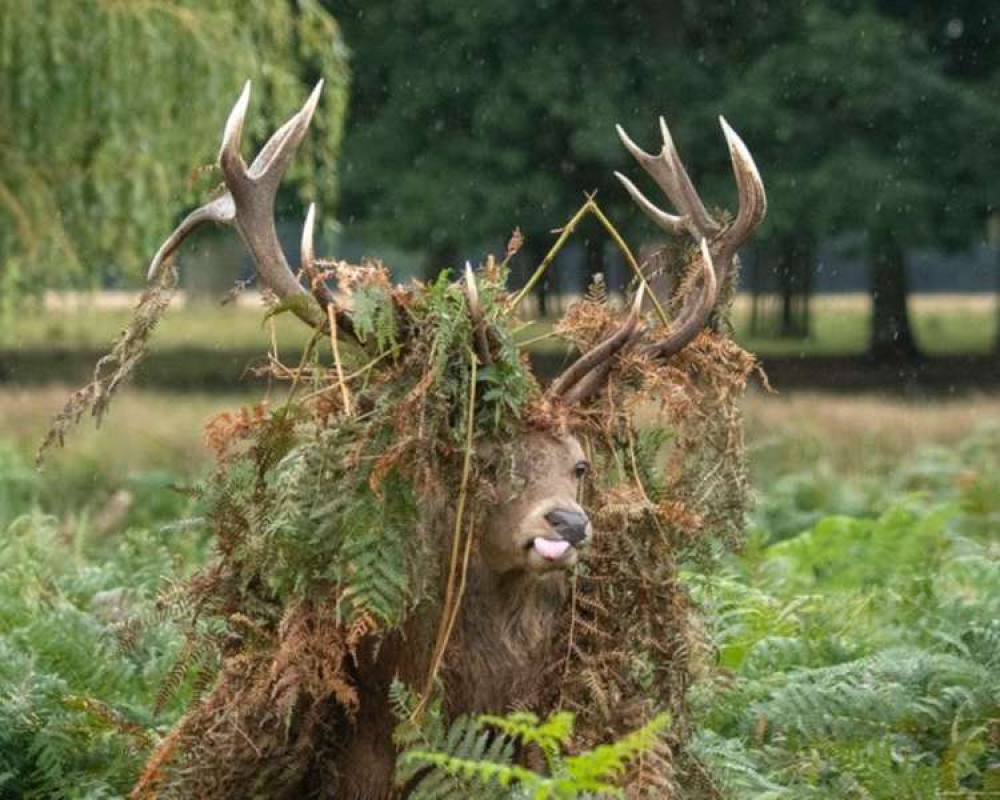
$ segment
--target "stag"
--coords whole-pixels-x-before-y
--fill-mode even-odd
[[[477,510],[477,541],[468,564],[466,586],[441,668],[447,713],[505,712],[540,692],[540,682],[552,680],[537,668],[553,643],[557,621],[566,602],[568,577],[596,533],[579,499],[581,482],[591,468],[580,440],[565,430],[525,430],[513,448],[514,457],[500,479],[493,497]],[[739,194],[739,211],[730,223],[713,217],[699,198],[662,119],[662,151],[646,154],[618,127],[622,143],[657,184],[678,213],[671,214],[652,204],[626,176],[617,176],[639,206],[666,233],[690,235],[697,243],[698,272],[670,327],[647,325],[642,315],[643,287],[619,324],[574,361],[548,386],[545,400],[555,408],[582,407],[595,397],[625,354],[656,361],[670,360],[691,342],[708,323],[737,251],[765,215],[764,189],[749,152],[735,132],[722,120]],[[323,282],[313,247],[315,208],[309,208],[302,236],[301,278],[290,268],[278,240],[274,218],[275,195],[283,175],[308,128],[321,93],[320,83],[300,110],[269,139],[248,167],[241,154],[241,137],[250,96],[249,82],[227,118],[218,160],[226,192],[188,215],[162,245],[150,265],[149,278],[155,278],[192,230],[208,221],[236,228],[252,257],[260,285],[285,303],[309,328],[357,339],[351,312]],[[432,635],[438,620],[417,615],[401,634],[357,647],[348,671],[360,705],[350,716],[333,711],[321,725],[337,741],[323,752],[326,764],[307,766],[267,790],[271,796],[303,796],[304,792],[347,798],[395,797],[407,791],[393,788],[395,718],[388,697],[394,677],[419,688],[433,658]],[[253,743],[260,717],[249,717],[229,731],[206,725],[200,736],[226,738],[228,763],[222,766],[227,777],[199,795],[227,796],[248,793],[262,764],[280,755]],[[468,268],[463,279],[479,362],[489,364],[495,339],[483,321],[474,274]],[[154,788],[169,757],[169,747],[160,748],[138,793]],[[424,521],[429,525],[451,524],[453,509]],[[491,443],[479,443],[478,452],[488,459]]]

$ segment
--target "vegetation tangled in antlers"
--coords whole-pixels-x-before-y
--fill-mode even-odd
[[[510,457],[505,444],[527,430],[571,432],[582,441],[594,468],[582,491],[595,528],[589,555],[574,574],[555,645],[536,669],[547,678],[519,705],[543,715],[561,708],[576,713],[576,747],[592,746],[623,735],[668,710],[675,721],[669,737],[633,764],[629,785],[663,792],[677,782],[676,745],[685,739],[684,695],[698,641],[687,596],[676,580],[679,560],[708,554],[739,539],[748,498],[738,401],[756,362],[730,340],[726,321],[737,241],[727,231],[745,237],[763,214],[763,201],[741,183],[741,210],[731,227],[718,224],[697,199],[666,132],[662,163],[622,138],[683,214],[676,218],[656,209],[625,181],[644,209],[668,230],[694,232],[699,244],[670,254],[672,326],[641,314],[644,278],[624,322],[598,282],[558,325],[556,332],[584,354],[544,391],[515,342],[514,298],[505,289],[508,262],[518,248],[516,235],[501,262],[491,257],[478,273],[404,288],[394,286],[382,264],[350,265],[316,259],[312,248],[313,209],[307,217],[302,252],[309,293],[290,275],[273,230],[273,191],[308,125],[319,92],[268,142],[250,168],[239,157],[239,137],[249,96],[245,91],[227,123],[220,163],[230,191],[190,215],[156,256],[150,272],[154,283],[132,325],[90,385],[73,397],[55,428],[54,439],[89,407],[100,413],[139,355],[175,284],[169,257],[190,229],[206,220],[235,225],[254,255],[263,284],[277,296],[274,312],[290,310],[316,330],[300,364],[290,368],[272,359],[264,371],[291,384],[286,401],[277,408],[258,406],[218,417],[205,430],[218,466],[204,488],[205,522],[216,541],[216,558],[186,585],[172,588],[161,604],[187,631],[187,648],[162,691],[164,700],[193,673],[200,673],[201,695],[154,751],[136,790],[137,797],[172,789],[186,796],[203,796],[234,779],[246,794],[282,785],[323,763],[337,720],[348,721],[359,711],[357,664],[402,633],[428,641],[426,680],[393,688],[402,747],[451,747],[443,707],[451,630],[462,596],[479,520]],[[741,142],[726,128],[739,180]],[[123,640],[142,635],[140,622],[121,628]]]

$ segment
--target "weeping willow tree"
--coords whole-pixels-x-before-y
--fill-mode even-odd
[[[300,100],[303,79],[326,78],[325,101],[313,123],[313,132],[292,172],[300,189],[330,209],[336,184],[334,172],[346,99],[346,53],[336,21],[313,0],[291,2],[206,0],[6,0],[0,4],[0,325],[10,317],[24,297],[45,285],[91,285],[108,276],[136,276],[174,221],[164,210],[182,208],[219,178],[209,169],[192,169],[192,165],[213,163],[219,123],[229,99],[244,81],[251,78],[269,114],[258,115],[247,134],[257,137],[272,129]]]

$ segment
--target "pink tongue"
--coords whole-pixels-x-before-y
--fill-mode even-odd
[[[550,560],[555,560],[564,555],[571,545],[566,540],[552,540],[539,537],[534,539],[534,549],[543,557]]]

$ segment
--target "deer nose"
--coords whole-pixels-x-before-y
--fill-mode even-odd
[[[587,538],[590,523],[587,515],[580,511],[557,509],[546,514],[545,518],[554,531],[573,546],[577,546]]]

